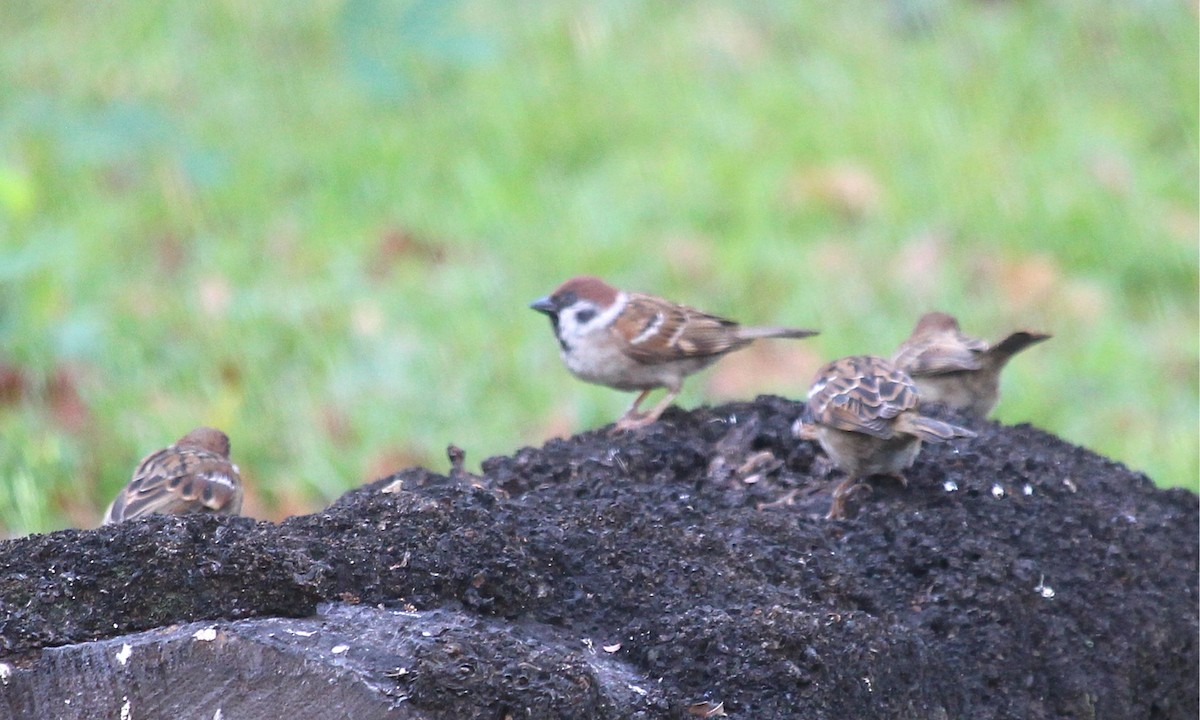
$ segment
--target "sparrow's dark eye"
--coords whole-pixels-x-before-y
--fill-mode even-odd
[[[576,319],[578,323],[585,324],[595,317],[596,313],[593,309],[584,309],[576,312]]]

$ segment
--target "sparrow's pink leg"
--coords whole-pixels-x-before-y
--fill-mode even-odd
[[[644,427],[655,422],[679,394],[679,388],[670,389],[660,402],[650,410],[644,413],[638,413],[636,410],[638,406],[651,391],[647,389],[641,393],[626,413],[616,424],[616,430],[629,430]]]
[[[616,423],[616,430],[630,429],[641,426],[638,422],[643,417],[638,411],[638,407],[650,393],[652,389],[646,389],[639,394],[624,414]]]

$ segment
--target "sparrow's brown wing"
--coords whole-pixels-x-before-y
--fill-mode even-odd
[[[892,437],[896,433],[892,423],[897,416],[916,407],[918,400],[917,390],[909,377],[882,358],[866,356],[854,356],[829,363],[820,370],[809,392],[809,409],[816,421],[829,427],[854,432],[858,432],[885,439]]]
[[[624,310],[609,329],[624,353],[632,359],[645,364],[655,364],[685,359],[716,356],[744,346],[751,341],[739,335],[739,323],[650,296],[630,293]]]
[[[985,341],[955,333],[919,338],[912,338],[904,343],[893,357],[893,364],[911,375],[934,375],[966,371],[979,370],[984,366],[980,355],[990,348]]]
[[[176,514],[206,511],[221,514],[236,514],[240,512],[242,495],[238,470],[228,459],[203,449],[172,446],[147,456],[138,466],[130,482],[122,491],[109,509],[105,519],[106,523],[117,522],[153,513]]]

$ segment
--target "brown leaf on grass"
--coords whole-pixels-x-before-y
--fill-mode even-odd
[[[46,504],[57,515],[66,518],[69,527],[82,528],[94,528],[100,525],[105,510],[113,497],[104,497],[99,505],[91,492],[79,492],[79,488],[69,484],[59,484],[52,489],[46,499]],[[92,482],[88,487],[92,489],[96,483]]]
[[[804,345],[802,341],[767,341],[755,342],[747,348],[732,354],[717,364],[707,380],[706,391],[713,398],[734,398],[749,399],[764,393],[777,393],[789,397],[802,397],[805,393],[813,375],[821,364],[821,358],[815,350]]]
[[[393,474],[401,470],[417,466],[429,466],[430,460],[428,454],[418,448],[410,446],[392,446],[379,450],[372,451],[366,458],[363,464],[363,478],[365,482],[371,482]]]
[[[81,432],[90,425],[90,410],[80,394],[78,388],[80,372],[76,369],[64,366],[56,369],[50,378],[47,388],[47,403],[52,418],[58,426],[74,434]]]
[[[535,430],[529,434],[531,442],[542,442],[554,438],[567,438],[580,430],[578,420],[574,415],[563,408],[556,407],[552,409],[548,415],[543,418]]]
[[[711,243],[704,238],[690,235],[677,234],[668,237],[661,244],[660,256],[671,272],[679,274],[688,279],[711,277],[716,270]]]
[[[444,262],[446,258],[445,250],[439,245],[402,228],[391,228],[383,232],[370,257],[370,261],[366,269],[367,276],[376,282],[389,279],[398,263],[405,261],[413,261],[428,265],[435,265]]]
[[[357,440],[349,414],[344,409],[331,403],[320,407],[319,425],[325,435],[335,447],[344,448]]]
[[[83,370],[77,367],[65,365],[54,368],[44,382],[40,382],[25,369],[9,363],[0,363],[0,404],[11,405],[22,403],[40,405],[46,409],[50,418],[58,427],[71,433],[78,433],[90,426],[90,410],[79,392],[79,385]]]
[[[28,391],[29,381],[26,371],[22,368],[6,363],[0,363],[0,404],[11,405],[19,403],[26,395]]]
[[[847,249],[849,239],[837,238],[830,240],[825,240],[811,243],[806,259],[808,265],[814,273],[835,277],[840,279],[853,278],[856,283],[861,281],[864,265],[854,252]]]
[[[943,232],[930,231],[912,238],[901,247],[894,261],[890,266],[894,282],[897,286],[905,288],[915,299],[927,305],[937,297],[945,269],[948,239],[948,235]]]
[[[1076,321],[1094,325],[1102,322],[1105,318],[1110,317],[1110,294],[1106,288],[1094,282],[1081,279],[1071,279],[1062,287],[1061,304],[1064,311]]]
[[[1049,319],[1059,319],[1068,324],[1098,324],[1111,314],[1112,292],[1102,284],[1086,278],[1067,276],[1049,255],[1036,254],[1012,260],[989,257],[978,259],[973,269],[973,284],[980,296],[997,300],[1011,315]]]
[[[236,361],[226,359],[219,364],[219,375],[223,384],[231,388],[240,388],[242,383],[242,372],[241,368]]]
[[[153,239],[153,253],[160,272],[171,277],[177,276],[188,260],[187,246],[176,233],[168,231]]]
[[[241,515],[257,519],[278,522],[292,516],[309,514],[320,509],[321,503],[314,500],[298,489],[292,488],[286,478],[276,478],[272,486],[273,503],[267,504],[256,490],[258,484],[253,476],[248,474],[245,468],[241,468],[243,480],[244,496]]]
[[[859,219],[878,210],[883,198],[883,188],[869,168],[853,162],[846,162],[828,166],[803,168],[791,176],[785,188],[785,200],[789,205],[800,207],[815,205],[837,213],[848,219]]]
[[[1050,256],[1043,254],[1034,254],[1014,260],[1007,260],[991,257],[978,259],[973,273],[978,280],[976,285],[984,295],[996,294],[1006,306],[1017,312],[1025,312],[1048,303],[1061,285],[1063,277],[1060,268]]]

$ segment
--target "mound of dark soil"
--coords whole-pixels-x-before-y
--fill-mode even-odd
[[[14,668],[36,662],[39,648],[91,640],[188,620],[311,615],[322,600],[479,617],[479,644],[459,619],[454,654],[429,647],[421,666],[387,678],[410,705],[438,717],[497,718],[498,697],[512,718],[689,718],[722,711],[735,718],[1188,718],[1198,716],[1198,500],[1189,491],[1156,489],[1145,476],[1030,427],[975,423],[979,438],[927,448],[908,475],[909,487],[881,478],[853,497],[848,521],[822,520],[835,473],[813,444],[792,439],[789,427],[803,406],[774,397],[716,408],[669,412],[661,422],[635,433],[592,432],[484,462],[484,477],[446,477],[415,468],[349,493],[327,511],[274,524],[241,519],[158,517],[90,531],[67,531],[0,543],[0,652]],[[622,667],[645,701],[616,705],[586,688],[585,658],[598,654]],[[461,672],[464,652],[474,668],[511,668],[511,647],[550,634],[554,672]]]

